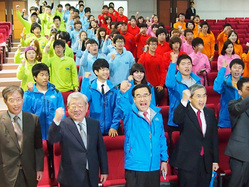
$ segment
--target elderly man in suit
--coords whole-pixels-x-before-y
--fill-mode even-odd
[[[225,154],[231,157],[229,162],[232,174],[229,184],[229,187],[249,187],[249,123],[248,125],[249,117],[249,77],[244,77],[239,80],[237,84],[238,92],[241,96],[241,98],[237,100],[231,100],[228,106],[232,128],[232,133],[226,148]]]
[[[64,112],[64,108],[58,108],[52,123],[49,129],[49,135],[48,139],[51,143],[60,142],[61,150],[61,161],[59,170],[58,179],[62,187],[97,187],[99,180],[99,167],[100,169],[100,182],[103,183],[106,181],[108,174],[108,166],[107,155],[104,143],[100,129],[99,121],[91,118],[85,117],[86,113],[88,109],[88,100],[86,96],[78,92],[74,92],[68,96],[67,105],[70,118],[62,119]]]
[[[180,187],[208,187],[211,179],[212,170],[216,170],[219,168],[218,163],[218,141],[217,124],[215,116],[214,111],[210,109],[205,107],[206,102],[207,98],[205,87],[201,85],[196,84],[183,91],[183,96],[181,102],[174,111],[174,115],[173,119],[180,127],[181,134],[179,138],[178,142],[173,152],[170,162],[173,166],[178,168],[179,175]]]
[[[37,186],[37,181],[41,180],[43,168],[44,156],[42,145],[42,138],[39,120],[38,116],[22,111],[23,99],[23,90],[18,86],[10,86],[5,88],[2,92],[3,97],[4,101],[8,108],[8,111],[0,114],[0,187],[33,187]]]

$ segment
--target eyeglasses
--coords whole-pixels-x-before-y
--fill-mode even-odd
[[[200,95],[192,96],[197,99],[206,98],[207,96],[207,94],[203,94],[205,95]]]
[[[147,99],[151,94],[147,94],[141,95],[139,94],[135,96],[135,98],[140,99],[145,98],[143,99]]]
[[[76,110],[77,108],[81,110],[84,109],[84,105],[70,105],[70,107],[72,110]]]
[[[22,103],[23,99],[22,98],[19,98],[15,99],[9,99],[6,101],[10,104],[14,104],[15,102],[19,104]]]

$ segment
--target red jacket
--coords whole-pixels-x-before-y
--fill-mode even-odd
[[[129,51],[134,55],[133,53],[135,48],[135,40],[133,35],[127,32],[125,33],[127,34],[125,34],[120,31],[121,35],[124,36],[125,40],[125,46],[123,47],[127,48],[125,49]]]
[[[155,54],[155,56],[153,56],[148,52],[144,52],[140,57],[138,61],[138,63],[140,63],[144,66],[146,74],[146,77],[148,81],[151,85],[155,87],[158,86],[164,86],[166,77],[166,72],[164,66],[162,62],[162,56],[158,54]]]
[[[135,36],[135,40],[137,47],[137,58],[139,58],[141,54],[142,54],[144,50],[144,46],[146,45],[146,42],[149,37],[151,37],[151,35],[146,35],[148,34],[144,35],[141,35],[140,33]]]
[[[118,15],[117,18],[117,22],[120,22],[125,21],[128,25],[128,17],[124,16],[125,15],[122,16]],[[115,15],[116,15],[116,14],[115,13]]]
[[[102,27],[103,25],[104,22],[105,24],[105,18],[106,16],[110,16],[110,14],[108,13],[104,14],[103,12],[102,14],[98,15],[99,23],[100,23],[99,26]]]
[[[162,46],[159,42],[156,50],[156,52],[157,54],[162,55],[166,52],[170,51],[171,49],[168,42],[165,41]]]
[[[134,37],[135,36],[140,32],[140,28],[137,26],[136,26],[133,28],[129,23],[128,26],[127,32],[131,33]]]
[[[168,70],[169,65],[171,61],[171,57],[170,53],[174,51],[172,50],[169,51],[163,54],[163,58],[164,64],[165,69]],[[188,54],[182,51],[180,51],[178,57],[183,54],[187,54],[186,55]]]

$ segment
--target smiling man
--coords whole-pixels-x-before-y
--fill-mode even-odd
[[[37,186],[37,182],[41,180],[42,176],[44,157],[42,145],[42,138],[39,120],[38,116],[22,111],[23,101],[23,90],[18,86],[13,85],[5,88],[2,92],[3,98],[6,105],[7,105],[8,111],[0,114],[0,179],[1,183],[0,186],[7,187],[7,186],[20,187]]]
[[[170,162],[173,166],[178,168],[178,172],[180,187],[208,187],[211,179],[212,170],[216,171],[219,167],[218,162],[219,157],[218,144],[218,139],[217,124],[215,116],[214,111],[205,107],[206,102],[207,98],[206,90],[204,86],[199,84],[196,84],[183,91],[181,103],[177,107],[174,112],[174,116],[173,121],[180,126],[181,132],[180,136],[171,158]]]
[[[85,117],[88,109],[88,100],[86,96],[78,92],[74,92],[68,96],[67,102],[68,112],[70,117],[63,119],[61,118],[65,115],[64,108],[58,108],[52,123],[49,129],[49,142],[53,143],[60,142],[61,152],[61,161],[58,175],[57,179],[61,187],[77,187],[81,186],[88,187],[98,187],[98,182],[103,183],[106,181],[108,174],[108,164],[107,155],[104,143],[100,129],[100,125],[99,121],[91,118]]]
[[[126,186],[133,187],[160,187],[160,169],[166,177],[167,171],[167,162],[168,158],[167,151],[166,139],[164,135],[164,129],[162,116],[159,109],[151,103],[151,91],[149,86],[144,84],[136,85],[132,90],[132,94],[134,101],[133,105],[130,104],[127,91],[130,89],[131,85],[128,81],[122,81],[120,88],[120,92],[117,101],[118,108],[122,111],[124,124],[125,136],[125,143],[124,147],[125,157],[125,170]]]

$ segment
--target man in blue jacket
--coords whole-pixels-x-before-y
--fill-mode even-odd
[[[191,86],[195,84],[201,84],[200,81],[200,77],[199,77],[192,72],[192,59],[187,55],[182,55],[177,58],[178,55],[172,52],[171,55],[171,62],[169,66],[168,71],[166,78],[166,87],[168,88],[169,98],[169,107],[170,105],[169,112],[168,128],[169,138],[171,142],[171,135],[173,131],[178,131],[180,130],[178,125],[173,122],[173,114],[175,109],[179,104],[181,100],[182,96],[182,92],[187,89]]]
[[[41,126],[42,138],[44,140],[48,140],[48,133],[49,127],[52,122],[55,115],[56,109],[61,107],[65,109],[62,95],[59,90],[56,89],[54,85],[49,82],[49,69],[47,65],[43,63],[38,63],[32,67],[32,72],[34,79],[37,82],[25,92],[24,95],[23,111],[26,111],[38,115],[40,122]],[[53,145],[47,142],[48,150],[48,158],[49,174],[52,179],[54,177],[53,154]],[[66,116],[62,117],[65,118]]]
[[[228,106],[229,102],[232,100],[238,100],[240,97],[237,87],[237,83],[241,77],[242,74],[244,70],[244,62],[240,59],[233,59],[229,65],[231,74],[225,76],[226,68],[228,65],[225,60],[224,63],[223,61],[222,67],[219,71],[217,76],[214,82],[213,89],[220,94],[221,94],[220,105],[219,121],[218,126],[222,128],[231,128],[231,124],[229,115]]]
[[[120,34],[118,34],[114,37],[113,42],[116,46],[116,50],[108,54],[107,58],[110,65],[110,80],[113,84],[115,86],[119,85],[123,80],[127,80],[131,68],[135,61],[134,62],[134,58],[131,52],[126,50],[124,46],[125,44],[125,37]]]
[[[160,169],[165,177],[167,173],[167,160],[168,160],[166,139],[164,133],[163,119],[159,109],[151,103],[151,91],[149,85],[141,84],[135,86],[132,91],[134,102],[132,106],[129,101],[127,92],[131,85],[128,81],[123,81],[120,86],[120,90],[117,101],[118,108],[122,111],[124,124],[125,136],[124,150],[125,154],[125,170],[126,186],[133,187],[160,187]]]
[[[120,120],[122,117],[120,112],[121,111],[117,109],[116,104],[117,90],[112,83],[108,80],[109,74],[109,66],[108,62],[104,59],[97,59],[93,64],[92,70],[98,78],[89,83],[89,78],[91,74],[90,72],[86,72],[84,78],[82,82],[81,93],[85,94],[88,98],[90,105],[90,111],[89,116],[100,121],[100,128],[103,135],[108,135],[114,137],[119,134],[117,131],[120,125]]]

